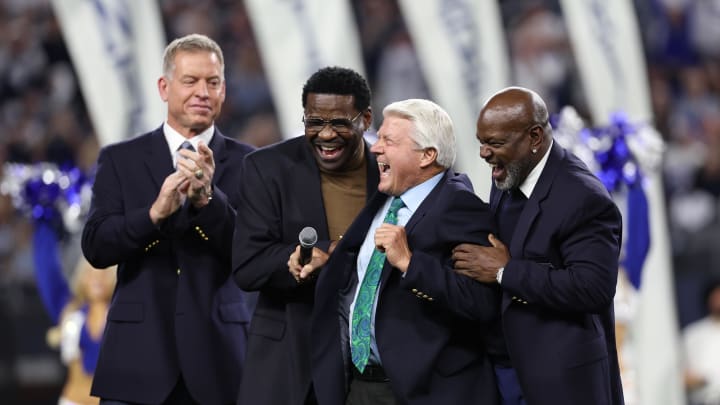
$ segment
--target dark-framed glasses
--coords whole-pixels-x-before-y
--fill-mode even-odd
[[[302,121],[304,124],[306,132],[313,134],[318,133],[323,130],[326,125],[330,125],[333,130],[334,131],[339,134],[345,134],[351,132],[355,121],[361,116],[363,111],[361,111],[351,119],[343,118],[325,119],[314,117],[310,118],[303,116]]]

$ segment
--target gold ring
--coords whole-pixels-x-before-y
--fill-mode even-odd
[[[194,172],[194,176],[199,180],[203,178],[204,174],[203,170],[201,169],[199,169]]]

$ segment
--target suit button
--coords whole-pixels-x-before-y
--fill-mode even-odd
[[[178,277],[181,273],[181,271],[178,267],[177,272]]]
[[[413,293],[417,293],[419,291],[415,288],[414,288],[411,290]]]

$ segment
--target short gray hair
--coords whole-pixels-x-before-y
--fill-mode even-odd
[[[413,123],[414,129],[411,137],[421,149],[434,148],[437,152],[437,163],[446,169],[453,166],[456,156],[456,143],[453,123],[447,112],[434,102],[424,99],[408,99],[389,104],[383,110],[383,117],[395,116],[407,119]]]
[[[175,68],[175,57],[178,52],[190,52],[205,51],[215,53],[220,63],[221,73],[221,77],[224,81],[224,58],[223,53],[219,45],[213,39],[201,34],[190,34],[174,40],[166,47],[163,56],[163,75],[168,78],[172,78],[172,73]]]

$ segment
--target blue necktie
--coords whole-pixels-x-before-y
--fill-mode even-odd
[[[192,143],[186,140],[186,141],[183,142],[178,149],[178,150],[185,149],[192,151],[195,151],[195,149],[192,144]]]
[[[386,257],[385,253],[381,252],[377,249],[374,249],[356,299],[351,325],[352,329],[351,341],[350,344],[352,361],[360,372],[363,372],[369,358],[370,352],[370,335],[372,311],[375,296]],[[403,201],[398,197],[394,197],[383,222],[395,225],[397,222],[397,213],[404,205]]]
[[[179,146],[177,150],[179,151],[184,149],[189,150],[194,152],[195,150],[195,149],[191,143],[192,142],[190,142],[186,140]],[[177,156],[180,157],[179,153]],[[175,166],[177,167],[177,163]]]
[[[500,238],[506,245],[510,245],[517,223],[526,203],[527,199],[519,189],[513,189],[505,192],[505,194],[502,199],[499,213],[497,221],[498,223],[498,234]]]

